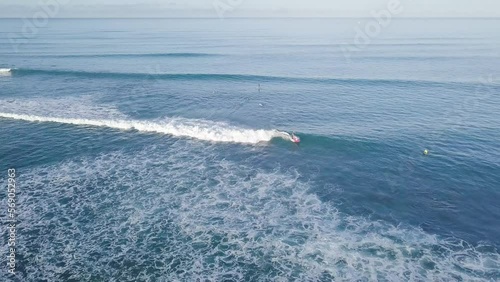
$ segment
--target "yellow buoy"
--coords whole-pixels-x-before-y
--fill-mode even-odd
[[[429,152],[426,148],[423,153],[424,155],[428,155],[429,153]]]

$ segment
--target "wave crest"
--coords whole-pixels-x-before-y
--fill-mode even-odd
[[[234,143],[255,144],[262,142],[267,142],[276,137],[284,138],[282,133],[276,130],[250,129],[236,127],[221,122],[217,122],[202,120],[179,118],[170,118],[165,120],[155,121],[149,121],[117,119],[97,119],[77,118],[57,117],[41,116],[24,114],[0,113],[0,117],[4,118],[34,122],[51,122],[64,124],[81,125],[113,128],[123,130],[136,130],[142,132],[160,133],[180,137],[187,137],[205,141]]]

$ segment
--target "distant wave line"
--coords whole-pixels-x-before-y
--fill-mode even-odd
[[[463,87],[473,87],[478,84],[475,82],[448,82],[416,80],[380,79],[346,78],[310,77],[297,77],[275,76],[244,74],[228,74],[194,73],[144,73],[108,72],[94,72],[71,70],[18,69],[12,69],[11,72],[15,75],[43,75],[84,77],[93,79],[106,78],[127,78],[150,79],[181,80],[197,80],[208,81],[213,80],[222,81],[257,82],[277,82],[300,83],[321,83],[344,84],[359,84],[367,86],[375,85],[418,86],[450,87],[454,86]]]
[[[45,57],[50,57],[73,58],[94,58],[117,57],[162,57],[183,58],[187,58],[194,57],[192,58],[203,57],[207,57],[224,56],[221,54],[197,53],[117,53],[115,54],[79,54],[57,55],[45,55]]]

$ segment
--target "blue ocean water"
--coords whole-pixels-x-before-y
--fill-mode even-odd
[[[1,19],[0,24],[0,167],[0,182],[7,183],[7,168],[15,168],[18,174],[17,279],[21,281],[473,281],[496,281],[500,279],[500,56],[500,19],[396,19],[368,44],[353,47],[356,28],[370,19],[106,19],[85,20],[53,19],[26,40],[20,19]],[[294,132],[303,140],[298,147],[281,131]],[[0,239],[2,254],[8,254],[6,235]],[[1,268],[0,277],[8,277],[6,266]],[[1,206],[8,207],[5,192]]]

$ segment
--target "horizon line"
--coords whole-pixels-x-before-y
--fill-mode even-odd
[[[227,16],[222,19],[369,19],[373,18],[364,16],[363,17],[343,16],[246,16],[242,17],[236,16]],[[220,20],[221,18],[215,16],[213,17],[206,17],[188,16],[178,17],[172,16],[170,17],[55,17],[50,19],[213,19]],[[425,16],[421,17],[397,17],[397,19],[500,19],[500,16],[489,17],[467,16],[457,16],[459,17],[451,16],[432,16],[428,17]],[[0,17],[0,19],[30,19],[27,17]]]

